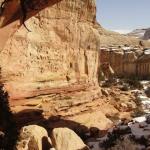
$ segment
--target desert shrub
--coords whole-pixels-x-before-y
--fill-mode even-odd
[[[123,91],[128,91],[130,89],[130,85],[128,84],[123,84],[123,85],[120,89]]]
[[[137,149],[139,145],[138,143],[134,142],[135,141],[131,139],[130,135],[126,135],[122,136],[124,135],[109,134],[109,140],[105,141],[99,145],[102,149],[109,150],[137,150]]]
[[[143,108],[137,107],[133,112],[131,115],[133,118],[142,116],[146,113],[141,109]]]
[[[98,80],[99,84],[100,82],[105,80],[105,76],[100,67],[99,66],[98,73]]]
[[[124,79],[124,82],[129,84],[129,85],[132,89],[136,89],[134,88],[138,89],[142,89],[143,87],[141,84],[139,79],[135,77],[131,77],[133,78],[128,79],[130,78],[126,79]]]
[[[137,145],[132,141],[128,138],[125,138],[125,139],[121,141],[122,140],[119,140],[115,143],[118,143],[113,147],[108,150],[137,150],[138,146],[139,145]]]

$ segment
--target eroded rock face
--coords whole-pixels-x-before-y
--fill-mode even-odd
[[[56,0],[50,1],[47,7],[41,9],[41,11],[37,12],[32,17],[29,12],[28,20],[25,22],[27,26],[32,32],[28,32],[23,25],[18,28],[18,21],[11,26],[7,30],[13,29],[12,30],[11,34],[3,31],[9,26],[0,29],[0,31],[3,35],[7,34],[5,41],[3,41],[3,47],[1,51],[0,56],[1,79],[5,84],[5,86],[8,91],[10,95],[11,99],[19,99],[25,97],[31,97],[36,95],[41,94],[52,88],[56,88],[61,87],[68,86],[72,84],[78,84],[82,85],[87,84],[97,84],[97,77],[98,55],[97,49],[99,48],[99,34],[95,26],[96,22],[95,17],[96,13],[95,0],[86,0],[82,1],[78,0],[74,1],[63,0],[60,1]],[[5,12],[3,18],[1,18],[1,26],[7,20],[12,17]],[[14,11],[18,12],[18,6],[15,2],[17,0],[13,0],[11,6],[9,2],[8,8],[15,7]]]
[[[120,50],[112,51],[108,51],[102,50],[101,53],[101,57],[102,63],[105,62],[109,62],[111,65],[113,69],[117,75],[121,75],[121,76],[125,73],[129,76],[135,74],[136,66],[134,62],[138,59],[137,58],[134,52],[128,52],[124,53],[124,52]]]

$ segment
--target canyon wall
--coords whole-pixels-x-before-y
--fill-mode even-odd
[[[14,0],[7,4],[3,14],[0,19],[0,26],[1,24],[0,34],[3,35],[0,39],[1,43],[0,54],[0,68],[1,82],[3,82],[10,95],[10,99],[18,99],[26,97],[32,97],[41,94],[45,94],[50,92],[50,90],[57,88],[71,87],[76,85],[83,86],[97,85],[98,52],[100,41],[99,33],[97,29],[96,16],[96,9],[95,0],[55,0],[50,1],[46,4],[42,4],[39,6],[41,10],[36,10],[28,13],[28,18],[25,23],[31,32],[28,31],[20,22],[19,18],[21,17],[20,8],[18,1]]]
[[[149,79],[150,75],[150,51],[149,49],[144,51],[140,50],[142,49],[137,49],[131,48],[127,50],[125,50],[121,48],[112,49],[106,48],[101,48],[99,53],[100,59],[100,63],[103,64],[107,63],[110,64],[110,65],[114,71],[115,75],[121,77],[128,77],[145,79]]]

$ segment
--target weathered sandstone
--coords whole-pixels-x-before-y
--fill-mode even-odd
[[[83,150],[87,150],[89,149],[85,147],[87,147],[83,142],[80,137],[77,136],[75,132],[67,128],[55,128],[52,132],[52,140],[54,147],[58,150],[78,150],[78,149]]]
[[[46,130],[43,128],[39,126],[35,125],[29,125],[31,126],[26,126],[22,128],[20,132],[20,136],[17,143],[16,148],[18,150],[36,150],[34,149],[38,150],[49,149],[51,148],[51,141]]]
[[[29,13],[27,22],[25,22],[27,27],[32,31],[29,33],[23,25],[19,26],[19,22],[17,19],[14,23],[15,18],[14,14],[20,9],[16,0],[14,0],[6,6],[12,14],[5,10],[3,15],[0,19],[0,25],[5,27],[0,29],[0,33],[4,34],[5,39],[1,38],[2,41],[1,46],[0,60],[1,76],[1,80],[4,84],[10,95],[11,99],[19,99],[25,97],[31,97],[43,94],[50,93],[51,88],[52,89],[71,86],[72,84],[81,85],[90,85],[97,84],[98,51],[99,45],[99,33],[95,27],[96,21],[96,9],[94,0],[80,1],[57,0],[49,1],[49,4],[44,7],[41,4],[42,10],[34,13],[35,14]],[[5,26],[9,21],[13,22],[7,26]]]

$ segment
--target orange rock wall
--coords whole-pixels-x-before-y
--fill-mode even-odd
[[[95,0],[75,0],[64,0],[58,1],[58,0],[49,1],[48,5],[40,11],[28,16],[29,19],[25,22],[27,27],[32,31],[28,32],[23,25],[19,26],[19,21],[13,22],[12,16],[8,12],[4,12],[4,14],[0,19],[0,25],[2,26],[11,19],[12,23],[0,29],[0,32],[3,36],[0,37],[1,45],[0,60],[1,76],[1,80],[4,84],[10,95],[12,99],[18,99],[23,97],[27,97],[34,96],[34,93],[40,91],[41,95],[45,89],[49,89],[67,86],[71,86],[73,84],[82,85],[87,84],[85,85],[97,84],[98,51],[99,47],[99,34],[95,26],[96,24],[96,9]],[[17,0],[13,0],[11,6],[11,2],[5,7],[10,8],[15,4],[14,11],[18,13],[18,5],[14,2]]]

